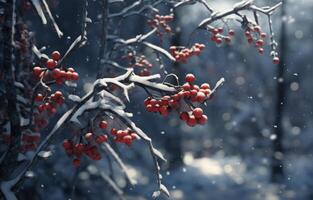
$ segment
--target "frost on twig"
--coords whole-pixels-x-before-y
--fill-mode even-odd
[[[46,1],[47,0],[31,0],[31,1],[37,12],[39,16],[40,17],[43,24],[47,24],[47,19],[44,12],[46,11],[51,22],[59,38],[61,38],[63,35],[62,31],[59,28],[59,27],[56,22],[54,18]],[[42,7],[41,3],[42,3],[44,7]]]

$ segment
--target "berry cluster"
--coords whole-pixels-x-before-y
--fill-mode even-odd
[[[61,54],[57,51],[53,51],[51,55],[51,58],[48,59],[45,64],[45,68],[40,68],[42,67],[36,66],[33,69],[33,71],[34,75],[38,78],[46,78],[54,80],[59,84],[63,84],[66,81],[74,81],[78,80],[79,76],[79,74],[72,68],[68,68],[65,70],[58,68],[57,69],[58,62],[61,58]]]
[[[98,146],[99,145],[103,143],[108,141],[108,137],[107,135],[102,133],[100,134],[96,134],[92,132],[88,132],[83,136],[78,136],[80,137],[75,139],[79,142],[76,143],[74,142],[75,138],[73,140],[69,140],[67,139],[63,141],[63,147],[68,155],[72,157],[74,157],[73,163],[75,166],[79,166],[81,157],[85,154],[88,157],[93,160],[99,160],[101,159],[101,155]],[[108,126],[107,122],[103,120],[99,123],[99,128],[103,130],[107,128]]]
[[[203,114],[203,110],[200,108],[194,108],[192,111],[188,112],[181,112],[180,115],[180,119],[186,122],[188,126],[190,126],[192,127],[198,124],[203,125],[207,122],[207,116]]]
[[[264,40],[267,36],[267,34],[261,31],[261,27],[259,26],[251,26],[250,28],[249,26],[245,32],[245,36],[249,44],[253,44],[260,54],[263,54],[264,50],[263,48],[264,42]]]
[[[111,133],[114,137],[114,141],[116,142],[123,143],[129,146],[131,145],[134,140],[138,139],[138,135],[133,131],[129,128],[122,130],[118,130],[114,128],[112,128],[111,131]]]
[[[173,20],[173,15],[165,15],[163,16],[156,14],[152,20],[148,20],[148,26],[152,29],[157,29],[156,33],[161,39],[163,35],[163,32],[167,33],[171,33],[172,31],[171,27],[167,24]]]
[[[38,133],[24,132],[22,135],[21,140],[21,144],[20,151],[23,152],[35,150],[39,141],[40,141],[40,134]]]
[[[208,83],[204,83],[199,87],[198,85],[194,84],[195,80],[195,76],[192,74],[187,74],[185,78],[186,81],[181,88],[179,92],[170,96],[163,96],[162,98],[158,99],[152,97],[148,97],[144,102],[145,107],[148,112],[160,113],[163,116],[167,116],[173,110],[180,110],[180,103],[183,99],[185,102],[202,103],[207,99],[211,97],[212,92]],[[188,124],[186,125],[193,126],[199,124],[203,125],[207,120],[207,116],[203,114],[202,108],[195,108],[188,112],[184,111],[180,113],[180,118]],[[189,106],[193,108],[193,105]]]
[[[211,36],[211,41],[215,42],[218,45],[222,44],[224,41],[227,45],[228,44],[232,41],[232,37],[235,35],[235,31],[232,29],[228,30],[228,33],[227,30],[225,35],[224,30],[223,28],[212,28],[208,31],[210,31],[212,35]]]
[[[139,75],[144,76],[149,76],[150,74],[150,69],[151,69],[153,65],[148,61],[144,55],[138,56],[131,52],[129,52],[126,57],[131,63],[131,67],[135,68],[139,68]]]
[[[48,97],[44,97],[43,95],[39,93],[35,98],[36,103],[37,102],[41,102],[43,104],[38,105],[37,110],[38,108],[39,113],[41,113],[48,110],[49,114],[55,114],[57,111],[57,106],[63,104],[65,99],[61,91],[56,91],[56,92]]]
[[[101,133],[97,133],[97,131],[89,132],[83,135],[74,135],[74,138],[70,140],[67,139],[63,141],[63,147],[68,155],[69,157],[74,157],[73,162],[74,166],[79,166],[81,158],[84,154],[88,157],[93,160],[100,160],[101,156],[99,148],[99,145],[103,143],[108,141],[108,135],[103,133],[104,130],[108,129],[108,122],[104,120],[99,122],[98,128]],[[135,132],[128,128],[124,130],[119,130],[112,128],[110,132],[114,138],[115,142],[123,143],[130,146],[134,140],[138,139],[138,135]]]
[[[252,25],[248,27],[245,32],[245,36],[249,44],[251,44],[255,46],[255,48],[257,48],[259,53],[262,54],[263,54],[264,50],[263,46],[264,44],[264,40],[267,36],[268,35],[264,32],[262,32],[262,30],[260,26],[256,25]],[[273,57],[273,62],[274,64],[278,64],[280,61],[279,57],[278,57],[276,52],[274,52]]]
[[[205,47],[205,45],[203,44],[195,43],[189,50],[189,48],[173,46],[170,47],[170,51],[171,55],[175,57],[176,61],[179,62],[186,63],[188,58],[189,59],[192,56],[196,55],[198,56]]]
[[[101,160],[101,155],[99,149],[94,145],[87,145],[80,142],[76,144],[69,140],[64,140],[63,143],[63,147],[68,155],[71,156],[75,157],[73,161],[73,163],[76,167],[80,165],[80,160],[83,155],[84,154],[93,160]]]

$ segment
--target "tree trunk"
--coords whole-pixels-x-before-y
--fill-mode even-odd
[[[283,179],[284,175],[283,159],[284,153],[283,142],[284,134],[284,130],[282,126],[282,122],[284,106],[286,103],[286,94],[285,96],[286,88],[285,74],[286,66],[286,60],[287,44],[286,42],[287,38],[286,28],[286,24],[285,20],[282,20],[281,29],[280,39],[279,45],[280,43],[280,63],[277,69],[277,96],[275,108],[275,122],[274,131],[277,137],[273,142],[272,166],[272,182],[279,182]],[[286,5],[287,1],[283,0],[281,15],[282,19],[286,14]]]
[[[17,158],[19,150],[21,133],[20,120],[19,112],[17,106],[17,93],[16,89],[14,85],[15,82],[14,63],[13,55],[14,51],[14,43],[15,13],[15,0],[7,0],[5,4],[5,8],[4,15],[5,21],[2,29],[3,39],[3,67],[2,72],[4,75],[4,81],[6,96],[8,116],[10,124],[10,130],[11,142],[9,146],[9,149],[4,157],[3,161],[0,165],[0,179],[5,180],[9,178],[12,174],[17,164]]]

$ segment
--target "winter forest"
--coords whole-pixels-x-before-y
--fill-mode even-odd
[[[0,200],[215,200],[313,200],[313,172],[313,96],[312,89],[313,63],[309,56],[312,52],[313,45],[313,1],[307,0],[75,0],[0,0]]]

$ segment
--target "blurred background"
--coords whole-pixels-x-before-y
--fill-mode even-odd
[[[161,165],[163,182],[169,188],[173,200],[218,200],[231,199],[254,200],[313,200],[313,156],[313,106],[312,79],[313,75],[312,62],[313,0],[284,0],[285,5],[273,15],[275,36],[280,46],[282,64],[274,65],[269,54],[269,45],[266,46],[264,55],[260,55],[245,39],[243,30],[235,23],[229,25],[236,30],[235,40],[229,45],[216,46],[206,31],[197,31],[191,37],[191,33],[202,20],[209,16],[203,6],[196,4],[175,10],[176,20],[171,24],[175,34],[171,37],[165,37],[163,43],[156,37],[150,41],[164,46],[177,45],[188,46],[188,40],[191,44],[197,42],[207,45],[204,51],[197,57],[192,57],[187,64],[174,64],[164,61],[164,70],[158,70],[158,63],[148,50],[144,50],[150,62],[156,66],[155,72],[159,72],[164,75],[165,71],[177,73],[180,78],[187,73],[194,73],[200,83],[208,81],[212,85],[223,76],[227,80],[204,109],[209,119],[205,126],[188,127],[180,121],[176,115],[171,115],[166,118],[144,111],[143,101],[147,96],[143,90],[137,88],[132,92],[128,110],[134,113],[134,122],[153,138],[154,143],[166,156],[168,162]],[[29,177],[20,193],[20,199],[86,199],[94,200],[119,198],[106,182],[103,175],[108,167],[106,158],[95,163],[86,159],[78,169],[73,166],[61,147],[61,142],[68,133],[64,132],[53,146],[54,155],[45,161],[39,162],[33,172],[29,172]],[[48,0],[53,12],[60,27],[66,36],[59,40],[50,27],[43,26],[32,8],[25,15],[28,28],[34,32],[35,44],[39,47],[46,46],[49,52],[56,50],[65,51],[81,31],[82,1],[72,0]],[[125,193],[125,198],[139,200],[150,199],[156,185],[152,163],[147,147],[141,142],[136,142],[132,148],[118,146],[121,155],[137,184],[132,187],[127,184],[117,166],[113,165],[114,178]],[[93,22],[88,27],[88,44],[74,53],[67,63],[75,67],[82,77],[76,92],[82,96],[95,79],[97,71],[97,57],[99,49],[101,13],[99,11],[97,1],[89,1],[88,14]],[[126,39],[133,37],[140,33],[149,31],[143,18],[137,16],[123,21],[121,36]],[[207,2],[216,10],[223,10],[231,7],[237,0],[211,0]],[[123,6],[132,4],[133,0],[120,4],[115,4],[110,12],[118,12]],[[255,3],[261,6],[273,5],[279,1],[260,0]],[[266,17],[260,17],[260,23],[268,33]],[[162,15],[167,15],[170,9],[165,6],[159,8]]]

